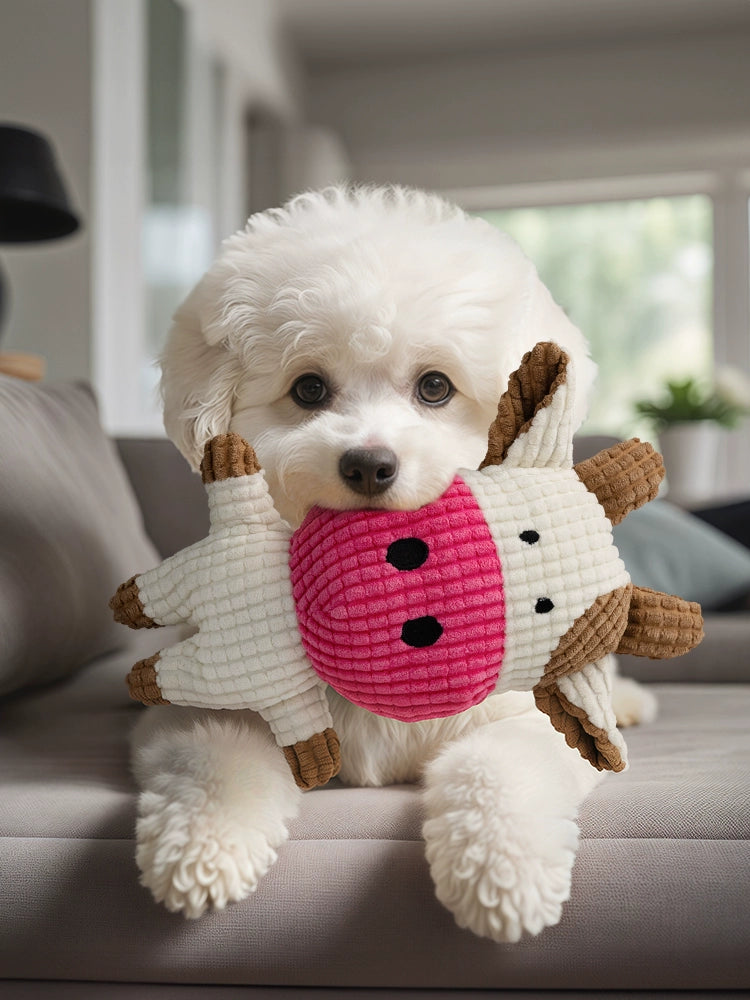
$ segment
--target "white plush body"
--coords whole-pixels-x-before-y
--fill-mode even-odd
[[[571,470],[509,469],[494,467],[464,478],[483,510],[501,559],[506,599],[506,646],[498,691],[533,689],[562,637],[599,596],[626,585],[631,581],[612,539],[611,525],[596,499]],[[541,597],[552,599],[553,610],[543,616],[535,612],[535,601]],[[518,534],[531,527],[541,535],[535,545],[526,544]]]
[[[558,341],[575,362],[579,388],[574,421],[580,423],[593,373],[583,337],[549,296],[533,267],[511,240],[431,195],[373,190],[305,196],[282,211],[266,214],[228,241],[217,262],[178,313],[162,363],[167,431],[196,468],[208,438],[234,429],[254,445],[278,510],[295,525],[310,506],[412,508],[439,497],[459,468],[476,468],[482,459],[499,397],[522,355],[541,338]],[[422,780],[426,852],[437,895],[460,925],[496,940],[513,940],[557,922],[568,894],[578,839],[576,819],[581,801],[602,776],[565,743],[527,693],[502,693],[453,718],[419,723],[396,723],[353,706],[328,691],[333,724],[341,740],[343,781],[364,786]],[[146,710],[134,734],[134,769],[140,786],[137,859],[144,883],[167,907],[193,917],[249,894],[272,863],[302,796],[265,723],[254,713],[202,711],[170,706]],[[399,478],[388,491],[370,500],[352,494],[337,472],[345,448],[388,446],[399,457]],[[320,374],[331,390],[325,406],[308,412],[289,398],[294,379],[310,371]],[[420,374],[436,370],[448,375],[456,391],[442,407],[422,406],[414,396]],[[632,687],[624,712],[635,722],[654,710],[640,688]]]

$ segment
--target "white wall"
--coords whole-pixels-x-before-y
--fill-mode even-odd
[[[441,189],[506,184],[617,172],[644,172],[639,148],[649,151],[654,169],[692,170],[724,151],[728,137],[750,139],[750,33],[720,33],[622,45],[547,48],[540,51],[517,49],[449,58],[334,67],[317,66],[308,81],[308,112],[312,120],[337,130],[347,145],[358,177],[369,182],[400,182]]]
[[[52,139],[73,203],[83,217],[83,230],[61,241],[20,247],[0,246],[0,253],[12,299],[0,349],[24,351],[45,356],[50,378],[84,377],[90,373],[90,230],[87,223],[90,218],[91,68],[89,53],[89,0],[0,0],[0,121],[36,127]]]

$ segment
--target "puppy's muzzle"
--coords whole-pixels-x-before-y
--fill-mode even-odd
[[[387,448],[354,448],[346,451],[341,457],[339,463],[339,472],[342,479],[354,492],[367,496],[373,496],[385,492],[396,480],[398,473],[398,459],[394,452]]]

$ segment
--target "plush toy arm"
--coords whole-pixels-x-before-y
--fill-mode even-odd
[[[682,655],[700,643],[704,637],[702,616],[700,605],[669,594],[633,586],[627,625],[616,652],[659,659],[671,658]]]
[[[187,586],[198,568],[197,550],[204,542],[199,542],[171,556],[158,566],[142,574],[135,575],[121,585],[109,603],[116,621],[132,628],[150,628],[184,623],[191,620],[192,611],[185,603]]]
[[[259,473],[260,469],[256,454],[251,446],[238,434],[232,432],[216,436],[206,443],[201,464],[202,481],[206,485],[232,478],[241,478]]]

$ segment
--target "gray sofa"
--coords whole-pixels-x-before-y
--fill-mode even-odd
[[[170,444],[162,440],[110,442],[100,430],[92,394],[82,385],[40,386],[2,377],[0,381],[0,917],[0,997],[280,997],[312,996],[467,997],[478,991],[528,998],[567,991],[624,996],[700,990],[712,996],[750,987],[750,614],[707,614],[706,641],[680,661],[631,665],[652,681],[661,706],[657,722],[627,731],[631,767],[620,775],[609,775],[581,810],[582,844],[574,872],[573,891],[560,924],[516,945],[497,945],[458,929],[434,897],[421,843],[419,802],[416,788],[349,789],[336,782],[309,794],[273,869],[249,900],[192,922],[164,911],[139,884],[134,859],[135,788],[128,767],[128,733],[141,708],[129,700],[123,679],[132,663],[170,640],[164,633],[131,633],[112,624],[105,604],[117,583],[202,534],[206,525],[203,489]]]

